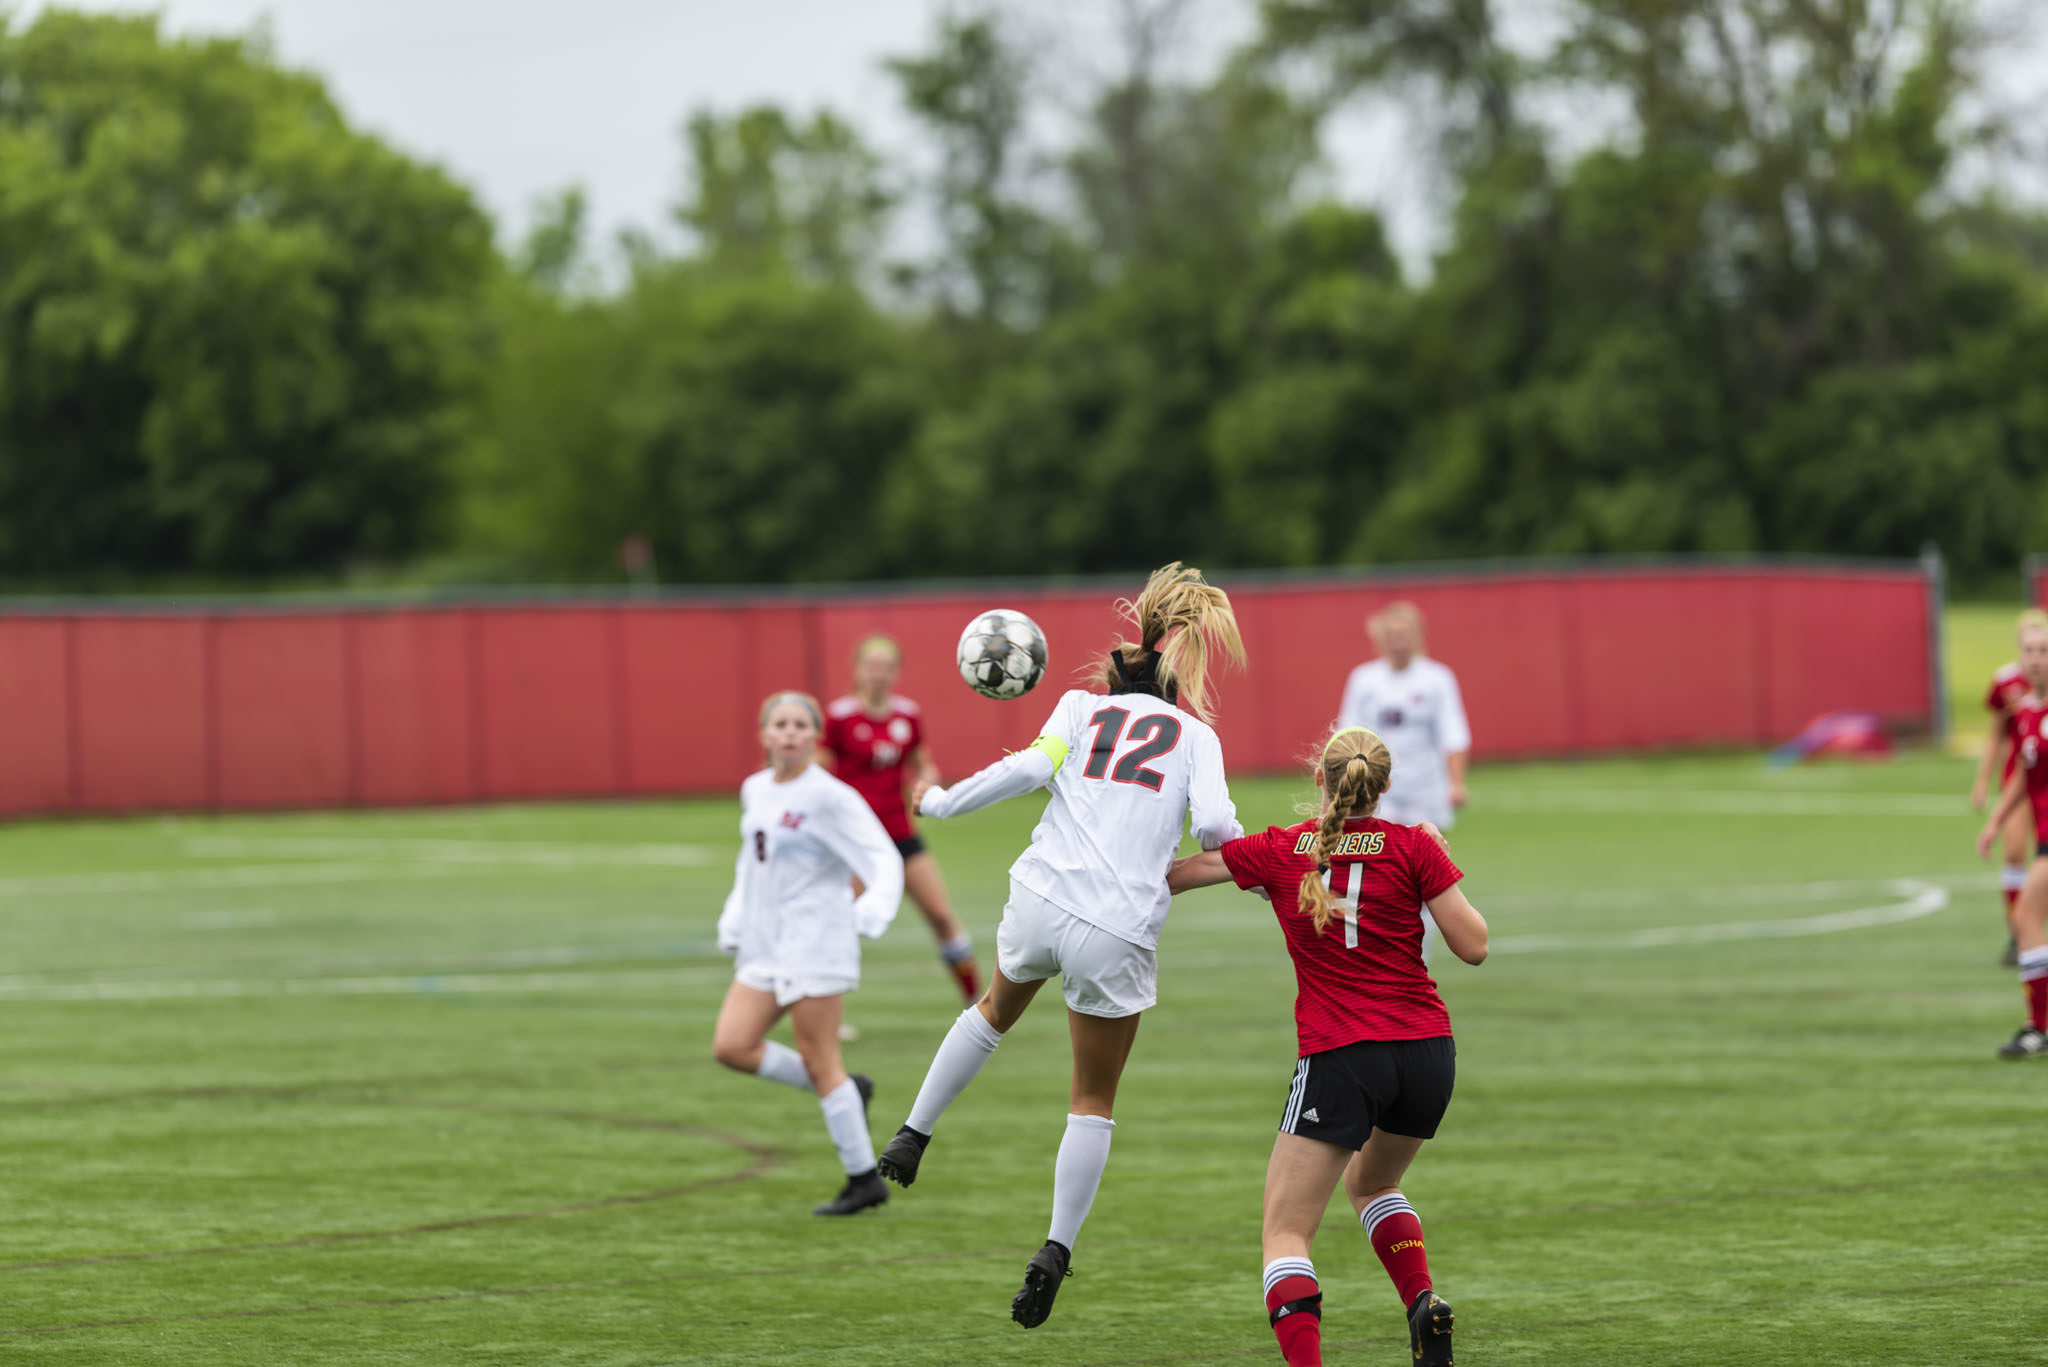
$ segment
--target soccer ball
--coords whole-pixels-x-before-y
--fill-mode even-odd
[[[1019,698],[1036,686],[1044,673],[1048,651],[1043,633],[1032,619],[1019,611],[996,609],[976,615],[962,634],[957,649],[957,662],[962,677],[973,690],[987,698],[1003,700]]]

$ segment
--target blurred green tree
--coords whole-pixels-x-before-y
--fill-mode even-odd
[[[280,68],[259,39],[167,40],[154,17],[89,16],[49,9],[25,26],[0,12],[0,573],[40,577],[176,570],[253,574],[330,568],[351,557],[409,555],[444,534],[451,454],[468,437],[482,356],[478,304],[493,261],[489,224],[461,187],[348,127],[315,78]]]

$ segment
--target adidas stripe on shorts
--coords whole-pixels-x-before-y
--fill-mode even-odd
[[[1354,1150],[1361,1148],[1375,1128],[1399,1135],[1425,1139],[1433,1137],[1448,1106],[1454,1085],[1456,1049],[1451,1036],[1418,1040],[1360,1042],[1301,1057],[1295,1066],[1279,1130]]]

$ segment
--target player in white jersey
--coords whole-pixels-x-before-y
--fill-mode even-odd
[[[805,693],[772,694],[760,710],[761,740],[770,764],[742,783],[741,843],[734,882],[716,926],[719,948],[736,956],[735,974],[714,1028],[713,1057],[728,1068],[815,1093],[847,1179],[837,1197],[814,1210],[818,1215],[845,1215],[886,1202],[888,1188],[877,1173],[866,1116],[873,1085],[864,1075],[848,1075],[842,1063],[839,1036],[843,996],[859,985],[860,938],[881,936],[895,916],[903,891],[903,863],[880,821],[860,795],[813,762],[823,722],[816,701]],[[786,1011],[798,1046],[793,1050],[765,1036]],[[851,889],[854,877],[865,886],[857,898]]]
[[[947,818],[1047,786],[1050,797],[1028,847],[1011,868],[1011,894],[998,930],[997,970],[983,999],[962,1013],[941,1044],[905,1124],[882,1150],[879,1171],[907,1187],[913,1182],[939,1116],[962,1093],[1050,976],[1062,975],[1073,1050],[1070,1109],[1055,1168],[1053,1210],[1047,1241],[1030,1262],[1011,1309],[1015,1321],[1032,1328],[1046,1319],[1107,1162],[1115,1094],[1143,1012],[1156,1001],[1156,942],[1171,901],[1164,882],[1187,820],[1203,849],[1213,850],[1242,833],[1226,785],[1219,740],[1209,724],[1207,667],[1212,649],[1243,663],[1243,646],[1227,596],[1178,562],[1153,573],[1138,601],[1121,605],[1138,628],[1139,643],[1119,642],[1104,665],[1105,695],[1076,689],[1063,695],[1034,745],[948,788],[919,786],[911,801],[927,817]]]
[[[1353,669],[1344,690],[1337,723],[1339,727],[1361,726],[1379,733],[1395,759],[1391,786],[1381,801],[1376,815],[1401,825],[1428,821],[1448,831],[1466,800],[1466,761],[1472,740],[1457,680],[1448,668],[1425,655],[1422,616],[1412,603],[1394,602],[1368,620],[1368,630],[1382,655]]]

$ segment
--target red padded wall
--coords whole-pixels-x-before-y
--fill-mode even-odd
[[[0,619],[0,758],[0,815],[67,810],[76,803],[72,749],[76,736],[70,673],[71,622],[48,618]]]
[[[213,764],[215,773],[214,805],[233,808],[328,806],[351,795],[346,619],[332,615],[274,616],[225,617],[212,625]]]
[[[315,611],[0,615],[0,813],[466,802],[524,798],[729,791],[759,763],[754,710],[768,692],[798,687],[828,700],[849,689],[852,647],[868,632],[888,632],[906,652],[900,691],[924,705],[929,741],[944,773],[958,775],[1028,743],[1063,689],[1092,684],[1092,663],[1122,629],[1112,588],[1032,587],[953,591]],[[1427,616],[1430,652],[1458,672],[1481,759],[1778,742],[1824,710],[1867,707],[1906,727],[1932,719],[1930,585],[1921,570],[1671,566],[1304,581],[1219,578],[1235,601],[1251,659],[1247,671],[1222,677],[1216,697],[1226,761],[1238,771],[1287,770],[1332,720],[1348,670],[1371,655],[1364,619],[1395,598],[1412,599]],[[1000,605],[1031,613],[1049,635],[1049,675],[1035,694],[1012,704],[979,699],[957,679],[952,658],[959,631],[979,611]]]
[[[480,682],[483,794],[492,797],[596,796],[619,792],[623,787],[615,647],[612,612],[585,608],[495,609],[478,614],[477,658]]]
[[[211,619],[192,617],[123,617],[83,617],[75,622],[73,696],[78,730],[75,810],[94,812],[202,808],[214,805],[214,778],[208,742],[213,710],[208,689]]]
[[[406,805],[477,800],[487,795],[481,783],[477,733],[473,613],[461,610],[429,609],[349,614],[350,710],[353,728],[352,800],[377,805]]]

